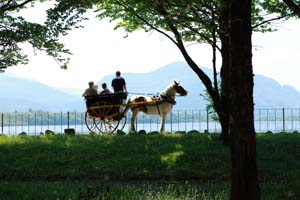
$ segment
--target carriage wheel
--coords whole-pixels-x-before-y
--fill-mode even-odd
[[[124,127],[126,122],[126,116],[122,117],[120,115],[119,108],[107,103],[101,104],[100,106],[99,102],[95,102],[95,103],[91,105],[92,109],[89,109],[89,114],[88,112],[87,110],[86,115],[86,124],[89,130],[96,133],[113,133],[118,127],[120,123],[121,125],[121,131]],[[90,113],[93,116],[89,116]]]
[[[88,111],[86,111],[85,116],[85,123],[89,131],[96,133],[99,133],[99,130],[97,126],[95,125],[97,124],[96,121],[99,121],[97,119],[89,116]]]

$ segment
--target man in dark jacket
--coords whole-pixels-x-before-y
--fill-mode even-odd
[[[125,79],[121,77],[121,75],[120,71],[117,71],[116,74],[116,76],[112,81],[111,85],[114,91],[115,92],[119,92],[119,91],[123,92],[127,92],[126,84]]]

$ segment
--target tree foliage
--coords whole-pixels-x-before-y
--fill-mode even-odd
[[[58,8],[48,10],[48,20],[43,23],[34,23],[27,20],[19,14],[19,11],[32,7],[38,2],[44,2],[45,0],[38,1],[36,0],[5,0],[0,2],[0,72],[2,72],[9,67],[28,63],[28,57],[23,50],[21,45],[26,43],[31,45],[35,51],[45,51],[48,55],[53,57],[62,68],[66,68],[69,60],[70,51],[65,48],[63,44],[59,42],[59,37],[62,35],[66,35],[68,31],[75,27],[80,21],[84,19],[81,14],[80,10],[72,9],[72,12],[68,12],[63,14],[56,12]]]
[[[208,43],[213,47],[213,51],[219,50],[221,53],[222,45],[220,42],[222,34],[225,38],[228,34],[222,25],[224,7],[223,1],[219,0],[206,1],[204,0],[197,1],[193,0],[151,0],[147,1],[135,0],[101,0],[96,3],[99,19],[108,18],[117,22],[116,28],[123,28],[129,33],[139,30],[143,30],[147,32],[152,31],[157,31],[161,33],[171,40],[181,51],[184,55],[185,47],[184,42]],[[285,19],[296,15],[294,11],[288,8],[284,2],[277,0],[268,1],[258,0],[253,0],[251,16],[253,31],[267,32],[277,30],[271,26],[273,20]],[[202,70],[198,67],[193,69],[205,85],[214,102],[219,100],[221,95],[218,86],[218,81],[216,67],[214,57],[213,61],[214,73],[213,81],[209,81],[207,76],[204,75]]]

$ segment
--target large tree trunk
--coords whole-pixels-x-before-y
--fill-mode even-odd
[[[229,0],[229,20],[230,54],[229,79],[230,89],[229,94],[230,110],[229,133],[231,140],[230,148],[231,152],[231,200],[255,200],[260,199],[260,193],[258,179],[256,159],[256,138],[254,126],[254,116],[253,111],[254,107],[253,100],[253,82],[252,59],[252,48],[251,37],[252,33],[251,24],[251,0]]]

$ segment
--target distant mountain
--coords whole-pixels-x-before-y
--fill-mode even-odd
[[[206,103],[200,95],[202,93],[203,95],[204,86],[198,79],[191,69],[181,62],[174,62],[159,69],[151,72],[145,73],[122,73],[122,77],[126,78],[127,87],[130,95],[141,94],[155,94],[162,91],[175,80],[180,82],[183,87],[188,91],[188,96],[184,97],[177,97],[176,100],[177,102],[174,109],[179,110],[188,110],[197,109],[197,110],[205,108]],[[114,77],[114,75],[110,75],[102,78],[98,83],[99,87],[105,81],[110,87],[111,81]],[[206,69],[204,70],[210,74],[212,70]]]
[[[178,97],[175,109],[180,110],[184,110],[205,109],[207,103],[200,94],[204,94],[204,86],[195,73],[183,62],[173,62],[157,70],[151,72],[135,74],[136,73],[123,73],[122,76],[126,79],[128,90],[132,93],[147,93],[153,94],[160,92],[174,80],[179,81],[189,92],[188,96],[184,97]],[[275,80],[262,75],[255,75],[254,80],[254,96],[255,108],[269,108],[296,107],[300,107],[300,93],[294,88],[286,85],[282,86],[277,82]],[[99,86],[103,82],[107,82],[109,86],[114,75],[110,75],[102,78],[98,83]],[[211,69],[202,67],[203,71],[211,77],[213,73]]]
[[[4,74],[0,74],[0,111],[28,111],[28,109],[38,110],[53,111],[70,111],[75,110],[84,109],[84,103],[81,97],[79,96],[70,95],[59,90],[48,86],[39,82],[3,73]]]
[[[0,112],[11,111],[28,111],[28,109],[51,111],[85,111],[85,104],[81,96],[82,91],[75,89],[61,89],[53,88],[38,82],[10,75],[3,72],[0,76]],[[185,89],[189,91],[188,97],[177,97],[177,103],[174,110],[199,110],[205,109],[207,103],[200,94],[204,94],[204,87],[194,72],[184,62],[175,62],[148,73],[123,73],[122,76],[126,79],[127,85],[130,95],[141,94],[155,94],[162,91],[175,80],[180,82]],[[254,82],[254,94],[255,108],[279,108],[286,107],[293,108],[300,107],[300,93],[294,88],[290,86],[282,86],[273,79],[260,75],[255,75]],[[104,81],[110,86],[114,75],[110,75],[102,78],[98,83],[99,87]],[[211,78],[212,70],[207,68],[202,68]]]

